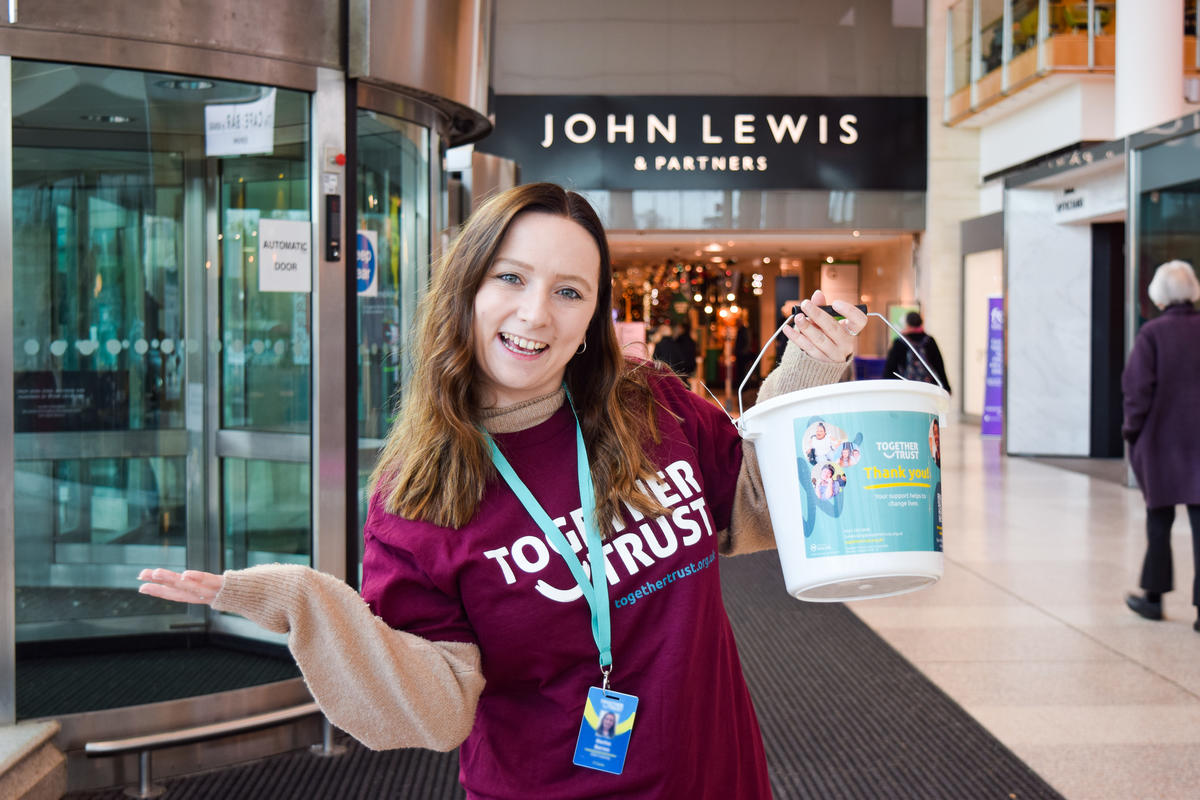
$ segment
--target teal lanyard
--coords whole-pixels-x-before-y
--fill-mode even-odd
[[[568,392],[567,400],[575,417],[577,438],[577,467],[590,571],[590,578],[562,533],[516,473],[491,436],[487,436],[493,462],[502,477],[543,532],[549,543],[564,559],[590,607],[592,633],[599,652],[599,660],[606,690],[612,663],[609,598],[603,546],[596,525],[594,487],[581,428]]]

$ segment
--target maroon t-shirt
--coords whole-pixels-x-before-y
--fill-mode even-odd
[[[628,521],[605,544],[612,627],[612,689],[641,698],[622,775],[613,775],[573,765],[572,760],[589,687],[600,685],[598,654],[591,632],[589,608],[567,566],[502,479],[489,483],[474,520],[460,531],[403,519],[384,511],[378,496],[372,498],[366,526],[362,595],[387,624],[435,641],[477,643],[486,681],[471,734],[460,747],[461,779],[469,797],[568,800],[584,798],[701,798],[750,800],[771,797],[761,736],[721,597],[715,531],[728,528],[741,458],[741,439],[721,410],[687,391],[675,376],[659,375],[650,379],[655,395],[682,420],[657,409],[662,444],[651,446],[660,481],[647,487],[672,513],[655,521],[627,512]],[[548,421],[522,432],[494,436],[512,466],[585,562],[577,475],[575,420],[565,404]]]

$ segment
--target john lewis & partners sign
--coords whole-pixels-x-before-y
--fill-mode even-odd
[[[524,181],[548,180],[584,188],[609,189],[865,189],[925,191],[926,184],[926,101],[924,97],[614,96],[497,95],[494,102],[496,128],[476,148],[517,161]]]

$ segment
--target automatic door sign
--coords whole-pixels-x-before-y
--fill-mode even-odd
[[[308,221],[262,219],[259,223],[259,292],[311,292],[311,245],[312,223]]]
[[[356,258],[357,292],[359,296],[376,296],[378,292],[378,235],[376,231],[361,230],[357,232]]]

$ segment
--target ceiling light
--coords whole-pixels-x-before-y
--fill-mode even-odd
[[[830,256],[826,258],[826,263],[830,264],[834,263],[834,257]]]
[[[213,88],[214,84],[212,81],[197,79],[169,79],[156,82],[159,87],[176,90],[187,91],[200,91]]]
[[[701,294],[697,293],[693,296],[693,301],[698,303],[703,299]]]
[[[714,242],[705,246],[704,250],[708,252],[722,252],[723,249],[720,244]]]
[[[84,121],[99,122],[110,124],[126,124],[135,120],[131,117],[113,114],[89,114],[81,117]]]
[[[852,236],[855,237],[860,237],[860,231],[856,230],[855,230],[853,231],[852,232]]]
[[[772,262],[771,261],[770,257],[763,257],[762,262],[765,264],[769,264]]]

